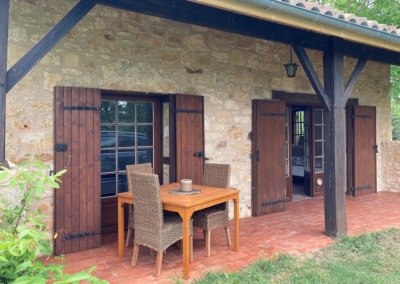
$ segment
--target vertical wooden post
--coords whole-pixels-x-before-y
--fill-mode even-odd
[[[9,8],[9,0],[0,0],[0,165],[4,164],[5,158],[5,134],[6,112],[6,85],[7,63],[7,56],[8,34]]]
[[[325,222],[325,234],[331,237],[343,236],[347,235],[347,228],[345,196],[346,186],[346,147],[345,106],[346,100],[343,99],[344,95],[344,57],[343,53],[339,51],[340,44],[342,44],[342,40],[337,38],[331,37],[329,44],[329,49],[325,51],[323,56],[324,72],[324,88],[327,95],[329,97],[330,111],[324,109],[325,132],[325,137],[324,149],[325,155],[324,174],[325,186],[324,190]]]

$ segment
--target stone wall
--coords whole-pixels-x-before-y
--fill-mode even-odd
[[[251,143],[247,138],[251,128],[251,99],[270,99],[272,90],[303,93],[315,93],[301,67],[296,78],[287,78],[283,64],[289,62],[290,49],[287,45],[238,35],[135,13],[110,8],[98,5],[17,84],[7,96],[6,157],[17,164],[26,153],[35,153],[51,165],[53,161],[53,87],[57,85],[91,87],[104,89],[146,92],[195,94],[205,96],[205,138],[206,156],[214,162],[226,162],[232,165],[231,186],[241,190],[240,212],[242,217],[251,215],[251,170],[250,157]],[[28,50],[74,5],[77,1],[37,0],[11,0],[11,13],[9,29],[9,68]],[[358,99],[361,105],[377,105],[377,127],[378,145],[391,138],[390,125],[389,66],[368,61],[351,96]],[[307,50],[317,72],[322,80],[322,52]],[[356,63],[354,58],[345,58],[345,74],[348,79]],[[378,154],[378,189],[382,190],[382,162]],[[299,62],[294,54],[294,62]]]
[[[381,153],[382,165],[382,175],[383,185],[381,191],[400,192],[400,141],[384,141],[381,145],[379,152]]]

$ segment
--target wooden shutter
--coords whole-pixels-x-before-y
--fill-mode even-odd
[[[252,142],[252,212],[253,216],[257,216],[277,212],[284,211],[285,207],[286,191],[285,156],[285,102],[277,101],[253,100]]]
[[[58,235],[54,243],[54,251],[56,255],[94,248],[101,246],[101,217],[100,170],[100,108],[101,100],[100,91],[95,89],[64,87],[56,87],[54,91],[54,109],[55,125],[54,132],[55,150],[54,155],[55,159],[54,166],[56,172],[65,168],[67,171],[62,177],[60,188],[55,190],[55,231]]]
[[[171,149],[173,164],[172,181],[179,181],[182,179],[192,179],[194,184],[201,184],[203,180],[204,150],[204,117],[203,96],[197,96],[176,94],[172,96],[170,105],[172,118],[171,136],[174,140],[171,144],[173,149]]]
[[[354,197],[373,193],[376,193],[376,154],[377,150],[376,139],[376,108],[369,106],[354,106],[352,118],[354,130],[353,143],[354,143],[353,150],[353,184],[352,189]]]

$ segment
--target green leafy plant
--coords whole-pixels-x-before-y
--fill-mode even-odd
[[[43,257],[51,254],[51,242],[45,231],[46,225],[42,220],[46,217],[38,209],[32,210],[35,201],[38,201],[47,188],[59,188],[60,176],[67,171],[63,170],[52,175],[47,175],[50,171],[50,167],[39,160],[37,156],[28,154],[26,157],[27,161],[23,162],[17,166],[17,170],[12,170],[2,167],[2,171],[0,171],[0,180],[9,179],[9,187],[15,189],[20,199],[20,204],[16,206],[11,204],[6,198],[2,197],[0,206],[3,207],[0,214],[0,283],[46,283],[49,279],[56,283],[78,283],[85,280],[88,283],[108,283],[107,281],[101,280],[91,275],[95,267],[93,267],[87,271],[83,271],[70,275],[63,272],[64,265],[58,264],[47,264],[48,257]],[[45,259],[44,263],[41,259]]]

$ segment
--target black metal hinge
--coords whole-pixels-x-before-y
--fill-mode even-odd
[[[283,203],[287,201],[285,200],[275,200],[277,201],[265,202],[261,203],[261,206],[267,206]]]
[[[201,114],[203,112],[200,110],[192,110],[178,109],[174,109],[173,112],[174,114],[181,113],[197,113]]]
[[[355,115],[356,118],[371,118],[371,116],[369,115]]]
[[[370,189],[373,187],[369,185],[366,186],[363,186],[355,187],[355,190],[359,190]]]
[[[266,113],[261,113],[261,116],[284,116],[287,114],[283,113],[274,113],[264,112]]]
[[[64,106],[64,110],[99,110],[102,108],[98,107],[82,106]]]
[[[82,233],[78,234],[74,234],[66,236],[63,237],[63,240],[68,240],[77,238],[81,238],[83,237],[96,235],[101,233],[101,231],[94,231],[90,232]]]

